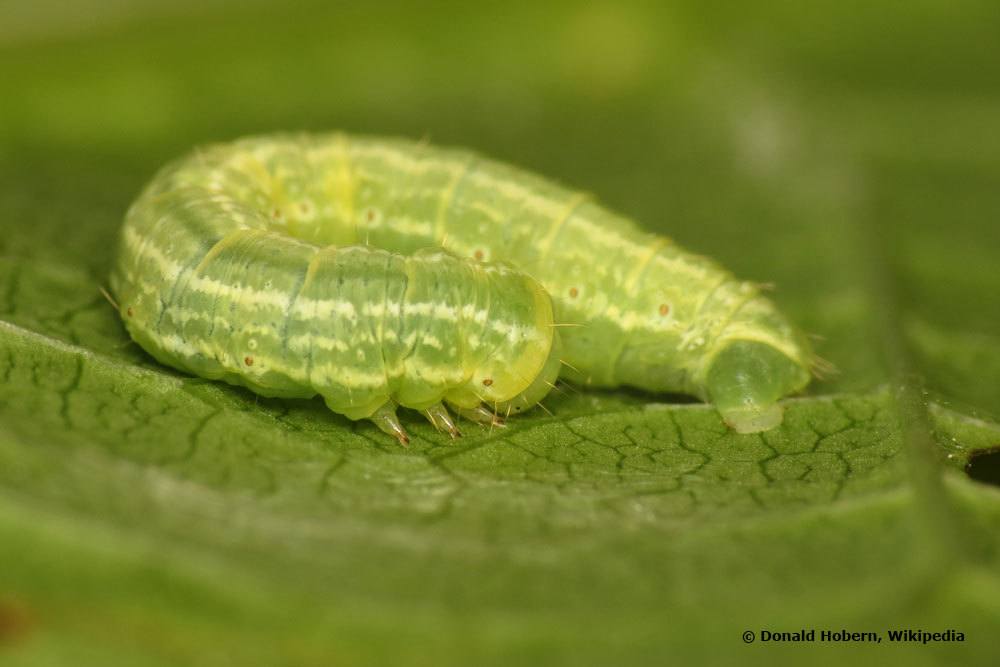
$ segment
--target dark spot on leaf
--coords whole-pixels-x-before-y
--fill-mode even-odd
[[[23,604],[8,598],[0,598],[0,646],[7,644],[12,644],[25,638],[29,633],[33,625],[33,621],[28,610]]]
[[[252,366],[254,361],[253,357],[251,356],[246,356],[244,360],[244,363],[248,366]]]
[[[1000,486],[1000,445],[989,449],[977,451],[973,453],[965,467],[965,471],[969,477],[977,481],[994,485]]]
[[[482,382],[484,386],[490,386],[493,384],[493,380],[490,378],[485,378]]]
[[[133,311],[131,307],[128,307],[126,310],[126,314],[128,317],[132,317],[133,315]]]

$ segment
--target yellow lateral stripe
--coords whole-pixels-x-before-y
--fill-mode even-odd
[[[345,208],[345,214],[348,224],[354,224],[354,238],[359,240],[357,225],[355,200],[356,194],[356,186],[350,154],[350,141],[346,134],[338,132],[334,136],[333,144],[337,158],[337,167],[340,177],[338,181],[339,187],[337,193],[340,202]]]
[[[561,214],[556,217],[544,239],[539,244],[541,252],[540,257],[545,258],[559,232],[564,224],[570,219],[575,211],[583,202],[587,201],[590,197],[589,193],[579,192],[571,197],[567,202]]]
[[[669,243],[668,239],[664,237],[656,237],[649,245],[648,250],[645,256],[641,258],[627,277],[624,283],[624,289],[631,290],[649,263],[658,251]]]
[[[438,208],[433,237],[437,243],[442,244],[444,240],[446,223],[445,215],[450,205],[460,183],[477,159],[475,156],[472,156],[457,170],[448,184],[442,193]]]

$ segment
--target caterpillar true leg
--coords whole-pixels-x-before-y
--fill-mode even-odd
[[[459,407],[452,405],[452,409],[460,416],[465,418],[473,422],[494,427],[503,427],[506,425],[504,419],[500,416],[481,405],[470,409]]]
[[[410,438],[400,422],[396,414],[396,406],[393,402],[389,401],[382,406],[373,414],[369,418],[377,427],[385,433],[397,439],[402,446],[408,446]]]
[[[437,403],[424,410],[424,413],[428,420],[437,430],[449,433],[453,439],[460,437],[461,434],[444,405]]]

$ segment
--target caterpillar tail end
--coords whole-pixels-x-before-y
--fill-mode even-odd
[[[727,425],[739,434],[749,434],[767,431],[779,426],[783,420],[783,408],[778,404],[773,404],[769,406],[748,408],[748,409],[735,408],[727,410],[720,409],[720,413]]]
[[[396,405],[391,401],[386,403],[373,413],[368,419],[374,423],[381,431],[395,438],[404,447],[408,447],[410,441],[410,437],[401,424],[396,414]]]
[[[781,398],[804,388],[810,380],[810,369],[768,344],[755,341],[738,340],[730,343],[715,357],[708,372],[706,386],[708,397],[715,405],[727,425],[737,432],[743,434],[763,432],[779,426],[783,420],[783,408],[778,402]]]

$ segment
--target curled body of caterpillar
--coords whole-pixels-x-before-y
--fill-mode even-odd
[[[433,247],[407,256],[364,246],[319,246],[276,231],[270,217],[228,195],[195,188],[148,190],[128,212],[112,286],[131,337],[161,362],[200,376],[245,386],[264,396],[309,397],[320,394],[331,409],[352,419],[368,418],[405,444],[409,438],[394,413],[397,405],[421,410],[438,429],[459,433],[442,401],[469,419],[493,424],[497,410],[528,407],[542,398],[557,377],[559,340],[552,321],[551,300],[538,283],[528,276],[503,265],[474,262]]]
[[[341,256],[395,257],[392,262],[420,261],[422,248],[441,246],[474,264],[461,263],[454,257],[426,269],[441,282],[437,295],[461,293],[452,304],[478,303],[464,283],[478,266],[504,276],[503,261],[535,278],[549,292],[556,323],[574,325],[553,333],[544,294],[528,277],[519,289],[496,287],[489,302],[512,300],[506,325],[532,328],[539,342],[517,371],[521,384],[511,382],[504,394],[477,395],[494,403],[517,397],[506,406],[525,409],[542,398],[556,375],[589,386],[631,385],[651,391],[688,393],[715,404],[727,423],[740,433],[767,430],[782,422],[779,399],[808,385],[813,358],[806,340],[751,283],[740,282],[709,259],[689,253],[662,236],[651,235],[586,197],[538,176],[461,150],[437,148],[416,142],[331,134],[254,137],[202,149],[162,170],[129,212],[113,288],[133,337],[162,361],[204,376],[220,378],[272,395],[323,394],[333,409],[356,419],[374,408],[375,396],[332,400],[312,375],[264,382],[261,371],[236,364],[255,332],[272,326],[269,358],[287,364],[314,356],[316,347],[301,348],[298,315],[309,298],[337,300],[374,311],[395,301],[387,282],[365,288],[308,280],[307,257],[333,253],[329,263],[333,275],[337,246]],[[345,372],[350,355],[377,355],[382,336],[367,349],[347,336],[358,334],[336,324],[336,339],[349,344],[350,350],[328,360],[328,376]],[[228,292],[246,286],[262,291],[267,283],[278,319]],[[254,229],[254,252],[230,259],[224,235]],[[484,363],[461,352],[440,359],[440,374]],[[471,333],[446,320],[435,336],[449,336],[459,351]],[[380,326],[412,332],[425,324],[403,318]],[[501,355],[507,365],[525,353],[516,346]],[[378,397],[423,409],[425,400],[408,403],[391,393]],[[320,311],[314,311],[311,336],[321,336]],[[403,257],[352,247],[356,244],[400,253]],[[224,335],[214,322],[220,317],[233,329]],[[419,373],[410,379],[416,388],[427,382]],[[204,283],[207,271],[221,287]],[[356,269],[359,282],[371,265]],[[371,359],[358,366],[371,372]]]

